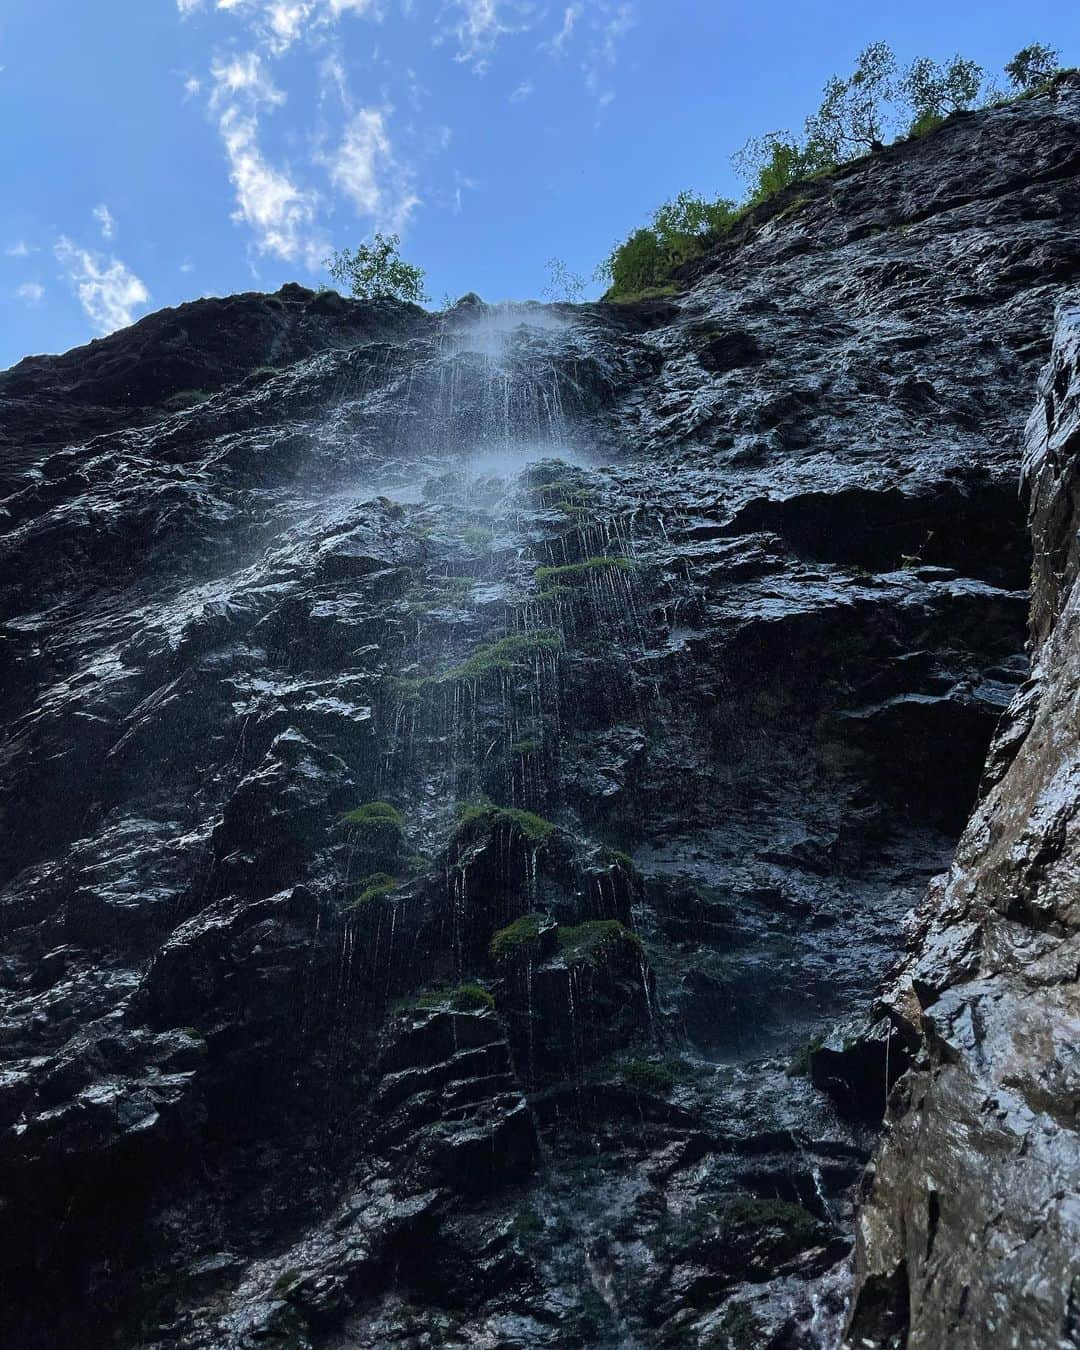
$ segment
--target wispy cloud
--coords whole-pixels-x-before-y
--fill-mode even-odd
[[[526,79],[510,94],[510,102],[521,102],[529,98],[535,92],[535,87],[534,82],[530,79]]]
[[[420,200],[413,190],[411,174],[396,162],[387,129],[384,111],[376,108],[362,108],[354,114],[336,151],[326,161],[330,179],[333,185],[352,200],[360,214],[371,218],[377,228],[398,231],[404,227]]]
[[[559,54],[563,51],[570,39],[582,10],[582,6],[578,4],[571,4],[564,9],[562,22],[559,31],[544,46],[555,54]]]
[[[254,234],[258,250],[292,262],[301,256],[314,265],[325,248],[312,236],[317,212],[317,195],[296,185],[285,172],[275,168],[266,160],[258,144],[258,129],[255,117],[232,106],[223,113],[219,126],[230,168],[230,179],[236,192],[237,206],[232,219],[248,224]]]
[[[16,291],[17,296],[30,306],[35,306],[40,303],[45,293],[44,287],[39,282],[28,282],[19,286]]]
[[[24,240],[19,240],[6,247],[4,251],[6,256],[14,258],[25,258],[38,249],[30,247]]]
[[[235,191],[237,206],[232,218],[248,225],[254,234],[257,251],[291,261],[303,258],[313,264],[326,252],[315,231],[318,201],[316,193],[295,183],[289,171],[270,164],[259,142],[259,111],[280,106],[286,101],[257,52],[249,52],[213,64],[211,71],[214,83],[209,105],[218,114],[218,128],[229,166],[229,175]]]
[[[232,12],[245,21],[261,42],[274,55],[281,55],[308,33],[331,27],[346,13],[381,20],[381,10],[375,0],[214,0],[214,8],[220,11]],[[203,7],[205,0],[177,0],[179,11],[185,16]]]
[[[226,61],[216,60],[210,69],[215,84],[211,96],[211,106],[217,108],[229,104],[232,99],[243,98],[255,106],[264,105],[279,106],[287,100],[285,94],[276,87],[259,54],[253,50]]]
[[[115,234],[115,221],[107,205],[103,203],[95,207],[92,212],[93,217],[98,223],[103,237],[107,240],[112,239]]]
[[[454,175],[455,187],[450,197],[450,209],[454,215],[460,215],[463,209],[463,192],[476,189],[478,185],[474,179],[455,171]]]
[[[528,27],[528,22],[521,18],[515,23],[508,22],[508,8],[513,0],[451,0],[447,8],[454,16],[446,28],[435,40],[442,41],[448,36],[456,39],[457,49],[454,59],[470,65],[475,73],[484,74],[488,68],[492,51],[502,36]]]
[[[351,96],[337,38],[329,30],[346,15],[381,20],[380,0],[184,0],[184,14],[198,7],[230,13],[247,28],[250,50],[232,51],[214,59],[204,91],[223,146],[236,203],[232,218],[250,228],[257,252],[317,268],[329,251],[324,221],[336,195],[347,199],[374,228],[401,231],[419,204],[411,169],[398,158],[390,133],[390,106],[359,106]],[[288,102],[276,79],[283,54],[301,41],[312,54],[318,78],[320,122],[307,138],[308,154],[303,162],[297,152],[286,163],[271,134],[274,114]],[[311,163],[325,171],[327,180],[316,185],[311,180]],[[284,126],[292,145],[300,127]],[[481,0],[495,7],[505,0]],[[184,87],[194,93],[190,79]]]
[[[77,246],[65,236],[61,236],[54,248],[55,256],[76,293],[85,312],[102,334],[107,334],[133,322],[135,310],[150,301],[149,292],[143,282],[121,261]]]
[[[594,39],[582,65],[586,86],[597,98],[602,106],[609,104],[616,96],[611,83],[617,63],[619,41],[635,24],[634,8],[627,2],[614,7],[604,4],[594,22]]]

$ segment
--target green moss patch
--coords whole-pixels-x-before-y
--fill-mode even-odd
[[[474,983],[465,983],[450,989],[433,991],[422,995],[416,1000],[416,1007],[424,1009],[432,1009],[445,1007],[457,1012],[486,1012],[495,1009],[495,1000],[492,994],[481,985]]]
[[[468,526],[463,529],[461,533],[462,541],[469,547],[475,549],[490,549],[496,534],[490,527]]]
[[[623,305],[628,305],[649,300],[670,298],[680,294],[681,287],[674,283],[669,283],[620,294],[614,294],[609,291],[603,298],[606,302]]]
[[[636,953],[643,953],[643,947],[637,935],[617,920],[597,920],[570,927],[561,927],[559,931],[559,944],[561,953],[568,962],[596,964],[607,954],[620,947],[632,948]]]
[[[476,578],[469,576],[449,575],[430,577],[412,587],[406,598],[407,607],[412,614],[423,614],[433,608],[445,605],[465,602],[469,599],[476,585]]]
[[[398,878],[388,873],[382,872],[376,872],[364,878],[358,883],[361,889],[355,899],[346,907],[350,910],[354,910],[378,900],[383,899],[397,889],[400,883]]]
[[[444,681],[463,681],[477,679],[495,670],[508,670],[521,665],[525,659],[546,651],[557,651],[561,646],[561,636],[553,631],[540,631],[533,633],[520,633],[510,635],[493,643],[480,647],[462,664],[440,678]]]
[[[389,803],[372,800],[342,815],[338,823],[340,827],[348,831],[351,840],[363,851],[371,854],[370,864],[395,866],[404,845],[404,819],[400,811]]]
[[[529,603],[552,603],[576,594],[575,590],[572,586],[556,585],[545,588],[529,598]]]
[[[534,846],[541,847],[549,841],[556,828],[553,823],[533,813],[515,808],[507,808],[484,802],[472,803],[460,803],[457,809],[459,834],[481,825],[492,829],[500,827],[508,828],[518,833]]]
[[[384,833],[388,831],[399,835],[403,832],[404,818],[399,810],[390,804],[382,801],[371,801],[343,814],[340,819],[340,824],[358,832]]]
[[[490,940],[489,951],[491,958],[497,962],[506,962],[524,958],[538,950],[541,935],[548,921],[544,915],[530,912],[495,933]]]
[[[668,1065],[660,1062],[644,1060],[636,1060],[624,1065],[621,1076],[625,1085],[634,1091],[656,1096],[665,1097],[671,1093],[677,1082],[676,1075]]]
[[[621,555],[591,557],[580,562],[555,566],[543,566],[537,568],[534,575],[540,585],[550,581],[561,582],[577,582],[597,572],[613,570],[622,571],[634,570],[635,562]]]
[[[168,411],[175,412],[189,409],[205,402],[213,396],[211,391],[196,389],[177,391],[164,399],[161,406]]]
[[[550,630],[539,630],[535,632],[511,634],[493,643],[479,647],[462,663],[439,675],[413,678],[398,678],[393,681],[394,690],[403,698],[415,698],[426,688],[478,681],[493,672],[512,670],[525,664],[527,659],[548,651],[554,652],[561,648],[562,640],[559,634]]]
[[[806,1246],[815,1237],[818,1225],[813,1215],[801,1205],[785,1200],[744,1195],[734,1198],[719,1214],[721,1226],[726,1229],[779,1229],[790,1242],[798,1247]]]

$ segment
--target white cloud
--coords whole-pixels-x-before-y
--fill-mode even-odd
[[[614,100],[615,94],[609,83],[616,67],[619,41],[634,24],[635,20],[632,6],[626,2],[613,9],[605,5],[604,16],[596,25],[596,40],[582,66],[587,88],[596,95],[602,107]]]
[[[364,108],[355,113],[336,152],[325,161],[332,184],[352,200],[360,214],[370,217],[378,229],[399,231],[406,225],[419,200],[412,188],[411,177],[396,161],[387,129],[384,111],[376,108]]]
[[[40,303],[45,293],[44,288],[39,282],[29,282],[17,287],[16,295],[29,305],[34,306]]]
[[[294,184],[286,174],[268,163],[258,146],[258,132],[256,119],[234,107],[222,114],[219,127],[230,166],[230,179],[236,191],[237,207],[232,219],[248,224],[254,233],[259,251],[292,261],[303,255],[313,266],[324,246],[312,237],[317,209],[317,195]]]
[[[461,214],[463,207],[463,191],[476,189],[479,184],[473,179],[455,170],[455,187],[450,199],[451,212],[455,215]]]
[[[338,19],[342,13],[351,12],[360,15],[370,14],[377,20],[381,20],[381,13],[373,0],[328,0],[327,6],[331,19]]]
[[[285,95],[276,87],[258,53],[249,52],[212,65],[214,87],[209,104],[218,114],[218,127],[229,165],[229,176],[236,193],[237,208],[232,219],[247,224],[254,233],[257,250],[292,262],[303,256],[310,266],[315,266],[327,250],[315,233],[318,194],[293,182],[289,172],[269,163],[259,143],[258,110],[263,107],[277,107],[285,103]]]
[[[4,252],[7,256],[15,258],[24,258],[37,251],[36,249],[32,249],[24,240],[18,240],[5,248]]]
[[[303,0],[278,0],[267,8],[266,19],[271,35],[271,43],[274,48],[280,50],[287,49],[300,35],[307,20],[310,16],[313,6]]]
[[[94,208],[92,212],[93,217],[98,223],[103,237],[107,240],[113,238],[115,234],[115,221],[107,205],[103,203]]]
[[[346,72],[343,61],[339,53],[335,51],[330,53],[322,62],[320,68],[319,91],[320,101],[326,101],[331,89],[335,91],[340,102],[347,107],[349,100]]]
[[[561,27],[559,31],[545,46],[554,53],[561,53],[572,35],[575,25],[582,12],[582,5],[573,3],[565,8]]]
[[[195,97],[201,92],[202,84],[200,80],[195,76],[191,76],[184,80],[184,85],[185,97],[190,98]]]
[[[487,69],[491,52],[501,36],[515,30],[504,22],[501,8],[504,0],[451,0],[452,7],[457,13],[457,20],[450,25],[449,32],[457,39],[458,51],[454,60],[471,64],[476,74],[483,74]]]
[[[203,0],[177,0],[177,7],[181,15],[185,17],[202,6]]]
[[[195,264],[190,260],[185,260],[180,266],[179,270],[185,274],[189,274],[195,272]]]
[[[54,248],[56,259],[64,269],[67,280],[72,284],[83,308],[103,335],[133,323],[135,309],[146,304],[151,297],[144,283],[122,262],[114,257],[107,257],[78,247],[65,236],[61,236]]]
[[[375,0],[216,0],[216,8],[221,11],[234,12],[245,19],[266,47],[275,55],[281,55],[309,31],[331,27],[346,13],[370,17],[377,21],[381,19],[381,12]],[[187,12],[202,4],[203,0],[178,0],[182,12]]]
[[[240,55],[227,62],[217,61],[210,67],[215,84],[211,99],[211,106],[220,107],[235,99],[243,98],[255,105],[263,104],[277,106],[286,102],[286,96],[275,86],[258,53],[251,51]]]
[[[535,87],[534,82],[530,79],[526,79],[516,88],[510,96],[510,102],[520,102],[526,100],[533,94]]]
[[[291,168],[272,148],[263,119],[286,103],[286,95],[275,81],[275,61],[296,44],[306,40],[315,57],[321,115],[328,117],[335,97],[344,113],[344,125],[329,137],[323,129],[315,135],[314,160],[327,171],[333,190],[347,198],[378,229],[402,230],[419,203],[410,172],[395,157],[388,125],[389,108],[357,107],[350,96],[344,63],[329,30],[346,15],[362,16],[377,22],[382,19],[381,0],[209,0],[185,0],[188,11],[199,5],[232,15],[247,28],[251,49],[219,56],[211,65],[211,80],[206,82],[209,107],[221,137],[237,204],[232,218],[252,230],[256,252],[317,267],[330,250],[319,218],[326,201],[299,167],[298,157]],[[468,0],[469,4],[501,5],[505,0]],[[185,85],[189,95],[199,91],[190,79]],[[302,128],[286,126],[291,139]]]

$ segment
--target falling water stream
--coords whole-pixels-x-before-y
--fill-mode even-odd
[[[423,564],[404,599],[404,617],[383,652],[387,673],[377,713],[381,749],[376,787],[380,799],[413,803],[411,825],[417,846],[430,853],[442,848],[461,802],[492,800],[542,816],[554,810],[580,839],[581,825],[559,800],[565,747],[615,716],[645,738],[670,717],[659,673],[631,677],[652,650],[674,650],[670,631],[656,632],[657,615],[678,614],[686,586],[672,600],[657,576],[646,591],[641,580],[650,555],[671,548],[668,525],[640,496],[630,496],[590,437],[605,380],[586,331],[548,309],[475,306],[447,323],[433,368],[409,379],[392,439],[393,453],[371,478],[342,485],[322,510],[345,523],[362,503],[402,513],[421,533]],[[643,1182],[605,1165],[597,1134],[594,1167],[567,1173],[539,1131],[546,1172],[535,1198],[549,1231],[562,1233],[549,1258],[552,1281],[593,1291],[608,1320],[595,1345],[632,1350],[640,1344],[620,1302],[619,1285],[648,1254],[640,1242],[625,1249],[626,1272],[607,1244],[604,1204],[633,1205]],[[491,898],[470,885],[471,854],[446,858],[447,917],[443,941],[457,979],[471,978],[476,939],[473,911]],[[498,834],[498,869],[487,884],[507,893],[506,919],[547,906],[540,847]],[[581,969],[571,962],[565,977],[565,1077],[573,1086],[579,1112],[598,1033]],[[518,1071],[526,1088],[540,1080],[542,1018],[550,1017],[551,981],[530,955],[524,963]],[[412,957],[407,898],[390,897],[369,942],[386,966],[386,999]],[[640,1053],[660,1054],[674,1032],[643,950],[629,973],[640,1007]],[[617,887],[602,871],[582,888],[580,921],[618,913]],[[350,922],[342,939],[342,987],[369,980],[360,968],[358,935]],[[589,705],[581,703],[580,672],[601,661],[590,680]],[[829,1213],[815,1162],[806,1159],[822,1212]],[[815,1327],[824,1328],[835,1299],[814,1309]],[[815,1331],[812,1344],[826,1347],[832,1334]],[[577,694],[565,692],[568,661]],[[567,1108],[555,1106],[556,1134]]]

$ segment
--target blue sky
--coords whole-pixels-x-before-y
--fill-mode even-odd
[[[885,38],[902,58],[963,52],[996,74],[1017,48],[1035,39],[1058,46],[1069,63],[1080,62],[1080,9],[1075,0],[910,0],[884,7],[851,0],[811,5],[778,0],[270,0],[0,0],[0,369],[29,353],[64,350],[160,307],[205,295],[327,281],[320,264],[330,247],[357,243],[377,228],[400,232],[405,256],[425,267],[433,301],[474,289],[490,300],[540,295],[552,256],[584,275],[660,202],[683,188],[738,196],[729,156],[752,134],[802,124],[831,72],[844,73],[866,42]]]

